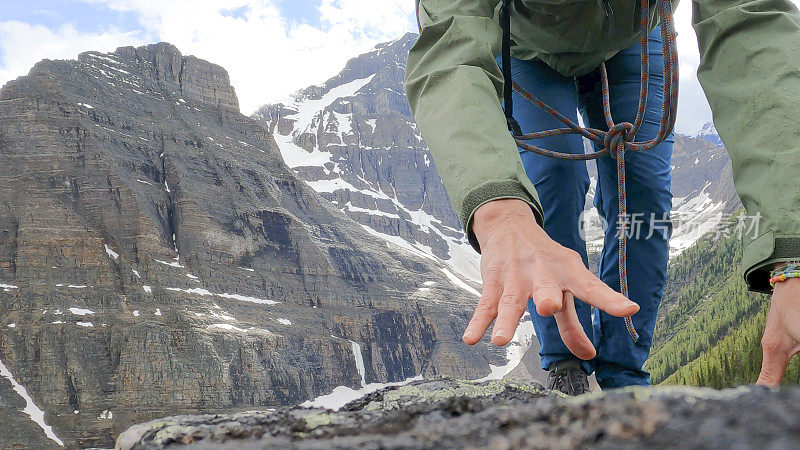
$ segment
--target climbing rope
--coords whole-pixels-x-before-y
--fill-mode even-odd
[[[648,29],[650,9],[648,0],[641,0],[640,22],[641,26],[641,76],[640,95],[637,113],[634,123],[627,122],[615,123],[611,115],[608,75],[604,62],[600,67],[604,118],[608,131],[579,126],[512,81],[510,66],[510,0],[503,0],[500,17],[503,30],[502,68],[506,84],[512,87],[504,91],[504,107],[509,129],[520,149],[538,154],[560,159],[581,160],[597,159],[609,153],[617,161],[619,229],[618,262],[620,293],[629,298],[627,275],[627,241],[628,237],[627,198],[625,179],[625,152],[649,150],[660,144],[673,130],[676,118],[678,89],[678,67],[676,37],[672,15],[670,0],[656,0],[661,26],[664,85],[663,89],[662,116],[656,138],[639,143],[634,139],[643,122],[647,102],[649,73]],[[568,127],[525,134],[521,133],[519,126],[513,117],[513,108],[511,89],[563,123]],[[602,147],[601,151],[579,154],[562,153],[541,148],[523,141],[565,134],[579,134]],[[633,325],[631,317],[625,317],[625,325],[634,341],[638,342],[639,336]]]

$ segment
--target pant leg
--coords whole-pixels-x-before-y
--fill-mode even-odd
[[[598,310],[594,318],[594,329],[598,352],[595,368],[598,383],[604,388],[650,384],[649,373],[641,369],[649,354],[658,307],[666,280],[666,270],[669,253],[668,239],[671,232],[669,217],[672,197],[670,191],[673,135],[652,150],[625,153],[628,216],[632,226],[627,248],[629,296],[642,308],[632,319],[640,338],[636,344],[628,333],[623,320]],[[619,292],[618,251],[618,196],[616,160],[607,155],[598,160],[598,187],[594,201],[600,215],[608,224],[599,266],[599,278]],[[618,54],[606,63],[609,79],[612,116],[616,122],[634,122],[640,95],[640,46],[638,43]],[[649,34],[650,75],[649,90],[645,120],[636,137],[636,142],[654,138],[660,127],[663,82],[660,28]],[[603,116],[599,71],[579,79],[581,111],[591,127],[607,129]]]
[[[544,212],[544,229],[550,237],[560,244],[578,252],[587,265],[586,243],[579,232],[579,220],[583,211],[589,183],[586,164],[582,161],[560,160],[520,150],[523,165],[527,175],[536,187]],[[527,90],[534,93],[541,99],[577,123],[577,92],[574,78],[562,76],[538,59],[527,61],[512,59],[512,74],[514,81]],[[528,307],[540,345],[542,368],[547,370],[552,363],[574,357],[562,341],[554,318],[541,316],[537,313],[533,302],[529,301]],[[560,122],[514,92],[514,116],[525,133],[563,127]],[[583,142],[579,134],[549,137],[529,142],[538,146],[565,153],[583,153]],[[592,333],[591,312],[589,305],[576,300],[576,307],[579,319],[591,340]],[[583,362],[584,370],[591,374],[591,363]]]

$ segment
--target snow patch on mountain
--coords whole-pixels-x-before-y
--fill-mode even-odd
[[[285,163],[291,168],[303,166],[323,166],[331,161],[331,153],[319,151],[316,147],[310,152],[295,144],[293,135],[291,134],[285,136],[275,132],[274,137],[279,147],[280,151]]]
[[[481,293],[467,284],[465,283],[454,274],[448,270],[444,268],[439,268],[447,277],[454,284],[458,286],[476,296],[480,297]]]
[[[247,302],[269,305],[275,305],[282,302],[268,299],[263,299],[245,295],[224,293],[214,293],[202,288],[192,288],[188,289],[172,287],[166,287],[165,289],[169,291],[198,295],[202,297],[207,296],[215,296],[228,299],[232,299]]]
[[[486,376],[475,381],[483,381],[500,379],[511,372],[522,360],[526,352],[536,337],[534,327],[529,312],[526,311],[520,320],[513,338],[506,347],[506,364],[498,366],[490,364],[490,373]]]
[[[695,243],[703,235],[716,229],[724,219],[724,204],[720,202],[714,202],[706,191],[712,183],[707,181],[702,189],[697,193],[687,197],[673,198],[673,210],[671,214],[673,223],[675,224],[670,241],[670,258],[675,257]]]
[[[311,124],[316,120],[325,109],[338,99],[351,97],[374,78],[375,73],[365,78],[357,79],[341,85],[330,88],[323,96],[318,99],[310,99],[299,96],[292,96],[284,105],[290,108],[294,107],[297,112],[286,117],[295,121],[295,130],[301,133],[306,132]]]
[[[4,363],[0,359],[0,375],[8,380],[11,384],[14,391],[25,400],[26,405],[22,412],[29,416],[31,420],[37,424],[43,431],[48,438],[63,447],[64,443],[54,432],[51,426],[47,425],[45,421],[44,412],[36,404],[25,388],[13,376],[11,372]]]
[[[351,401],[358,399],[368,394],[387,387],[404,385],[416,381],[423,380],[423,375],[418,375],[399,382],[383,383],[371,383],[366,385],[359,389],[355,389],[345,386],[338,386],[330,393],[302,403],[300,406],[312,408],[324,408],[336,411]]]

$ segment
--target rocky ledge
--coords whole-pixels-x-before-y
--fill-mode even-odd
[[[544,390],[540,384],[505,380],[478,383],[438,378],[385,389],[348,404],[338,411],[297,407],[278,410],[195,416],[177,416],[133,426],[120,436],[116,444],[119,449],[149,449],[187,447],[194,449],[333,448],[654,448],[672,447],[693,448],[800,448],[800,417],[797,407],[800,401],[800,388],[772,390],[755,386],[721,391],[683,387],[626,389],[569,398]]]

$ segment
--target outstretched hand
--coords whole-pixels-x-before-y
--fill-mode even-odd
[[[776,387],[782,382],[789,363],[792,357],[800,352],[800,279],[793,278],[777,283],[773,291],[770,308],[767,317],[766,325],[762,340],[763,357],[761,370],[757,384]]]
[[[554,316],[563,342],[574,355],[585,360],[591,359],[596,355],[596,351],[583,329],[577,317],[573,296],[612,315],[620,317],[630,316],[639,310],[639,306],[610,288],[585,267],[578,253],[553,241],[537,223],[530,207],[524,201],[516,199],[500,199],[483,204],[474,214],[472,229],[478,240],[482,251],[481,268],[483,291],[475,312],[463,336],[464,342],[471,345],[479,342],[493,320],[492,343],[499,346],[507,344],[512,338],[520,319],[526,310],[528,299],[532,298],[538,313],[543,316]]]

